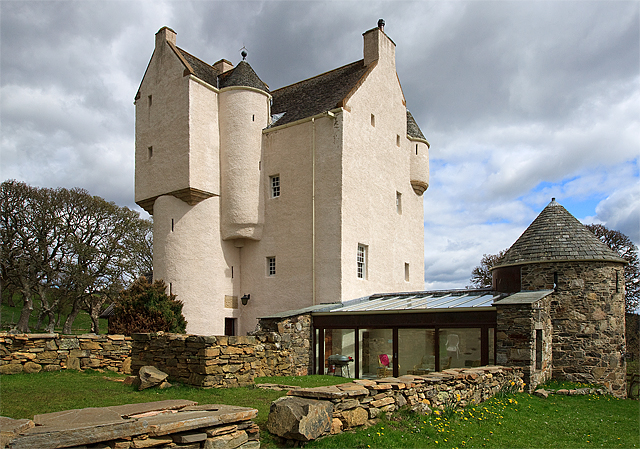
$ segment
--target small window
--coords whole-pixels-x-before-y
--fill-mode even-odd
[[[152,95],[149,95],[148,98],[148,106],[151,107],[152,105]]]
[[[400,146],[400,135],[397,135],[396,138],[396,144],[399,148]]]
[[[276,198],[280,196],[280,182],[279,175],[275,175],[270,177],[270,184],[271,198]]]
[[[375,115],[373,114],[371,114],[371,126],[375,127]]]
[[[271,257],[267,257],[267,276],[271,277],[276,275],[276,260],[275,256]]]
[[[225,336],[235,336],[236,334],[236,318],[225,318]]]
[[[366,245],[358,244],[357,251],[357,277],[360,279],[367,279],[367,252],[368,248]]]
[[[171,219],[171,232],[174,232],[174,219]]]
[[[543,347],[543,329],[536,329],[535,338],[535,359],[534,370],[538,370],[542,369]]]
[[[402,195],[400,192],[396,192],[396,210],[398,214],[402,214]]]
[[[404,271],[405,281],[408,282],[409,282],[410,278],[410,267],[409,263],[405,263],[404,266]]]
[[[252,121],[255,121],[255,114],[253,114],[252,117]]]
[[[416,144],[415,147],[415,154],[418,155],[418,144]]]
[[[154,147],[150,146],[148,148],[148,157],[149,159],[152,158],[153,154],[153,148]]]

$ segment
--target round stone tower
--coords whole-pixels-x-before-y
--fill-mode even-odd
[[[618,397],[626,397],[626,364],[624,359],[625,347],[624,266],[627,262],[602,242],[564,208],[553,199],[513,245],[509,249],[499,264],[492,269],[493,287],[496,291],[507,293],[527,291],[554,290],[549,299],[552,328],[552,372],[553,378],[582,382],[602,384]]]

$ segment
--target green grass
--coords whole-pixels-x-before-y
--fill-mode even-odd
[[[459,410],[446,418],[441,415],[418,415],[403,411],[384,417],[374,426],[323,438],[307,444],[308,448],[501,448],[510,447],[531,448],[640,447],[640,402],[631,400],[619,400],[609,396],[566,396],[552,395],[545,400],[525,393],[502,395],[484,403]],[[36,414],[86,407],[95,407],[173,399],[189,399],[203,404],[212,403],[236,405],[256,408],[259,412],[255,422],[262,428],[261,445],[265,448],[277,447],[277,440],[266,431],[265,426],[271,402],[287,393],[251,387],[228,389],[202,389],[181,385],[164,390],[151,389],[140,391],[123,383],[110,381],[104,378],[123,378],[121,374],[90,371],[80,372],[68,370],[56,372],[0,376],[0,415],[15,418],[32,418]],[[331,376],[304,376],[300,377],[258,378],[257,383],[274,383],[307,387],[341,383],[349,380]],[[578,384],[556,383],[549,388],[577,388]]]
[[[436,414],[419,416],[404,411],[384,418],[377,424],[366,429],[323,438],[307,444],[307,448],[515,448],[587,448],[591,447],[626,448],[640,447],[640,430],[639,421],[640,405],[638,401],[616,399],[610,396],[551,396],[546,400],[522,392],[502,398],[496,397],[486,402],[457,411],[448,419]]]
[[[5,331],[9,330],[16,324],[19,319],[22,307],[22,300],[17,294],[14,298],[15,307],[11,307],[3,303],[0,308],[0,330]],[[91,319],[87,312],[81,311],[74,321],[72,328],[72,334],[81,334],[90,332],[91,328]],[[29,320],[29,327],[31,332],[35,333],[42,332],[48,322],[46,318],[43,321],[41,328],[36,328],[40,307],[38,301],[35,301],[34,308]],[[108,328],[108,321],[105,319],[99,319],[101,333],[106,333]],[[55,328],[55,332],[62,332],[62,328],[66,315],[63,315],[60,321],[60,325]]]

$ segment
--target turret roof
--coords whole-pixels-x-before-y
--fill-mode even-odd
[[[562,206],[553,199],[509,249],[496,267],[550,261],[584,260],[595,261],[627,262],[602,242]]]
[[[269,93],[269,87],[259,78],[249,63],[243,60],[239,62],[236,67],[220,75],[218,80],[220,88],[235,86],[241,86],[252,87]]]
[[[426,139],[423,134],[417,123],[410,112],[407,110],[406,115],[407,113],[407,135],[413,138],[425,140],[426,142]]]

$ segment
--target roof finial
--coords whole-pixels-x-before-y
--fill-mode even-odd
[[[385,22],[383,18],[379,19],[377,24],[379,29],[382,31],[384,31]]]
[[[246,60],[247,54],[248,54],[245,46],[243,46],[241,50],[241,55],[243,59],[243,61]]]

